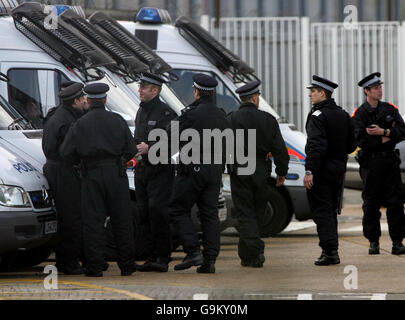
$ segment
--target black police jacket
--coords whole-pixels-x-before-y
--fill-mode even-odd
[[[149,133],[154,129],[161,129],[166,130],[172,120],[177,117],[177,114],[165,103],[160,100],[159,96],[158,96],[148,102],[141,102],[140,107],[137,113],[135,121],[135,131],[134,135],[136,144],[143,142],[149,145],[149,150],[157,141],[150,141],[148,138]],[[148,165],[147,155],[143,155],[142,158]]]
[[[214,143],[211,144],[211,150],[204,150],[203,129],[218,129],[222,131],[229,127],[226,118],[226,113],[215,105],[212,97],[203,97],[193,102],[183,110],[181,115],[175,119],[179,125],[179,136],[185,129],[194,129],[198,132],[200,139],[200,163],[203,163],[203,152],[209,152],[211,156],[211,164],[214,164],[215,156],[215,152]],[[225,142],[222,138],[222,164],[225,164],[226,159],[225,150]],[[180,142],[180,149],[189,142]],[[169,126],[167,131],[171,132],[173,129]]]
[[[70,129],[63,143],[60,148],[60,153],[63,158],[70,159],[78,157],[82,160],[99,160],[124,157],[125,161],[129,161],[137,152],[135,142],[125,120],[120,115],[107,111],[103,103],[99,102],[96,103],[92,102],[89,111],[79,119],[76,122]]]
[[[248,155],[248,148],[247,144],[248,138],[248,130],[252,129],[256,130],[256,160],[266,160],[268,154],[271,153],[274,158],[274,162],[276,166],[276,174],[280,176],[286,176],[288,171],[289,155],[283,138],[281,134],[279,125],[275,117],[267,112],[259,110],[255,104],[251,103],[245,103],[240,106],[238,110],[232,113],[228,116],[228,120],[233,130],[240,129],[244,129],[244,143],[245,155]]]
[[[59,152],[59,148],[64,140],[67,133],[70,127],[76,120],[80,118],[82,114],[80,110],[74,109],[71,105],[62,104],[62,105],[48,113],[47,117],[45,118],[43,130],[42,147],[44,153],[47,159],[55,160],[60,161],[61,157]]]
[[[317,173],[334,160],[336,160],[342,164],[341,168],[342,174],[346,169],[347,155],[353,152],[356,148],[350,115],[335,103],[334,99],[328,99],[318,104],[314,105],[308,116],[306,125],[307,137],[307,143],[305,148],[306,156],[306,160],[305,169]]]
[[[356,141],[358,145],[364,152],[368,153],[394,150],[396,144],[404,140],[405,138],[405,125],[402,117],[399,113],[397,107],[389,103],[379,101],[379,102],[376,108],[372,108],[367,102],[363,103],[360,107],[355,110],[352,116]],[[366,128],[372,124],[376,124],[385,129],[390,129],[391,132],[389,137],[391,140],[383,144],[381,136],[372,136],[367,134]]]

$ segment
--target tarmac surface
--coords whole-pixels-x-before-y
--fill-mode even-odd
[[[194,268],[182,271],[174,271],[172,267],[184,257],[183,252],[175,252],[168,273],[147,273],[135,272],[131,277],[121,277],[120,272],[115,262],[110,262],[110,267],[101,278],[95,278],[57,274],[57,288],[55,287],[56,279],[50,280],[49,275],[44,273],[44,267],[55,264],[52,258],[38,266],[0,274],[0,300],[148,300],[153,299],[166,300],[330,300],[405,300],[405,279],[402,275],[405,265],[405,256],[396,256],[391,254],[391,242],[388,235],[385,213],[381,219],[383,234],[380,240],[382,254],[375,256],[368,255],[368,241],[363,237],[361,222],[362,216],[360,191],[346,189],[342,214],[339,218],[339,252],[341,261],[339,265],[323,267],[315,266],[313,262],[320,254],[316,229],[312,221],[299,222],[294,221],[277,237],[264,239],[266,244],[265,253],[266,261],[263,268],[257,269],[241,267],[237,252],[237,231],[231,228],[224,231],[221,240],[221,252],[216,264],[216,274],[197,274]]]

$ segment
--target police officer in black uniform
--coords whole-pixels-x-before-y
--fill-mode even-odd
[[[94,83],[86,86],[84,90],[87,94],[90,107],[89,111],[75,123],[68,133],[60,149],[62,157],[67,159],[79,157],[81,161],[82,181],[82,206],[84,249],[86,260],[86,276],[101,277],[105,266],[104,255],[104,224],[107,216],[110,216],[114,236],[118,251],[118,265],[121,270],[121,276],[131,275],[135,271],[134,252],[134,239],[128,180],[126,172],[126,162],[132,158],[137,152],[134,140],[126,122],[122,117],[105,109],[105,104],[107,100],[106,93],[109,89],[108,84]]]
[[[180,133],[186,129],[194,129],[198,132],[201,144],[200,148],[199,163],[183,164],[178,165],[177,174],[174,181],[172,198],[170,203],[169,212],[174,228],[178,233],[182,243],[184,252],[187,254],[182,263],[175,265],[174,270],[183,270],[195,266],[202,265],[197,269],[197,273],[215,273],[215,263],[220,247],[220,223],[218,215],[218,199],[221,186],[224,157],[221,153],[219,164],[215,164],[211,156],[215,156],[213,150],[203,150],[203,129],[216,129],[225,130],[227,126],[225,112],[216,106],[214,100],[216,87],[218,83],[214,78],[203,74],[197,74],[193,76],[195,101],[183,111],[178,119]],[[202,238],[204,250],[201,256],[199,239],[189,212],[195,203],[198,206],[202,231]],[[211,158],[210,164],[201,164],[205,151]]]
[[[148,259],[144,264],[137,267],[138,271],[152,271],[167,272],[171,253],[171,237],[168,210],[174,175],[174,168],[170,161],[169,153],[167,156],[166,163],[152,164],[148,159],[148,150],[157,142],[148,140],[149,133],[155,129],[166,129],[169,125],[171,120],[177,117],[176,113],[166,104],[160,100],[159,96],[162,84],[166,82],[161,77],[150,73],[143,73],[140,80],[139,93],[141,103],[135,119],[135,140],[137,144],[137,148],[142,159],[137,161],[135,169],[135,180],[138,226],[143,231],[142,238],[150,237],[150,250]]]
[[[242,266],[259,268],[263,266],[265,260],[264,253],[264,243],[260,238],[258,222],[259,217],[265,214],[268,198],[268,180],[271,174],[271,165],[267,154],[272,153],[276,166],[277,181],[275,186],[280,187],[284,182],[287,174],[289,158],[286,146],[281,134],[278,122],[269,112],[258,110],[261,81],[253,81],[236,90],[242,101],[238,110],[229,115],[228,120],[233,130],[244,130],[244,141],[236,141],[236,148],[243,147],[242,152],[250,158],[253,156],[256,164],[254,172],[250,173],[243,173],[241,169],[244,165],[236,158],[236,165],[228,167],[231,181],[232,198],[236,211],[239,235],[238,252]],[[256,141],[249,141],[248,130],[256,130]],[[248,144],[256,144],[254,155],[248,155]]]
[[[83,108],[85,104],[85,97],[82,84],[73,82],[68,86],[62,89],[59,96],[62,101],[61,105],[48,114],[44,122],[42,145],[43,150],[47,160],[43,170],[46,177],[50,185],[55,202],[58,218],[58,243],[56,249],[56,265],[59,271],[68,274],[82,274],[83,270],[79,263],[79,258],[82,253],[82,223],[80,200],[80,180],[74,165],[78,163],[67,161],[60,156],[59,149],[70,127],[75,121],[81,117]]]
[[[308,116],[306,126],[307,136],[305,174],[304,182],[310,207],[313,214],[313,219],[316,224],[319,238],[319,245],[322,249],[322,255],[315,261],[315,265],[322,266],[341,263],[338,252],[337,214],[340,214],[342,202],[345,175],[348,155],[356,149],[350,115],[337,105],[331,96],[338,85],[324,78],[314,75],[309,94],[313,107]]]
[[[354,112],[353,117],[356,139],[360,150],[357,157],[360,165],[360,173],[363,183],[363,234],[370,242],[369,254],[379,254],[379,239],[381,235],[380,219],[381,215],[380,208],[385,205],[389,229],[389,233],[393,243],[392,254],[405,254],[405,248],[402,242],[405,235],[405,220],[401,190],[401,184],[399,150],[394,150],[397,143],[405,140],[405,124],[396,107],[390,103],[382,102],[382,88],[381,73],[377,72],[366,77],[357,84],[363,88],[367,100]]]

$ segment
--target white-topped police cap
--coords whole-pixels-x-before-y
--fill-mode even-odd
[[[215,90],[216,86],[218,85],[218,81],[214,78],[205,74],[199,73],[200,74],[196,74],[193,76],[194,86],[196,88],[203,91],[211,91]]]
[[[259,86],[261,85],[261,81],[257,80],[255,80],[239,88],[235,91],[240,97],[249,96],[258,93],[260,94],[260,90]]]
[[[357,85],[363,88],[372,87],[383,83],[381,80],[381,73],[379,72],[375,72],[362,79]]]
[[[140,80],[140,84],[153,84],[159,86],[163,86],[161,85],[167,82],[161,77],[155,74],[145,72],[143,73],[142,74]]]
[[[338,88],[338,84],[335,83],[327,79],[320,77],[316,75],[313,75],[313,77],[312,84],[306,89],[316,88],[320,88],[328,91],[332,93],[333,93],[336,88]]]
[[[84,89],[85,93],[86,93],[88,98],[91,99],[102,99],[106,97],[108,95],[106,94],[109,90],[110,89],[108,85],[103,83],[94,83],[87,85]]]
[[[64,101],[73,100],[82,96],[85,95],[83,91],[83,89],[84,85],[76,82],[64,88],[63,87],[59,93],[59,97]]]

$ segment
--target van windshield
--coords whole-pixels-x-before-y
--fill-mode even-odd
[[[119,87],[109,78],[105,77],[102,79],[96,82],[99,83],[101,82],[109,85],[110,89],[107,94],[107,100],[106,107],[111,111],[117,112],[119,114],[124,117],[127,122],[129,126],[134,126],[135,119],[137,110],[137,106],[133,100]]]

